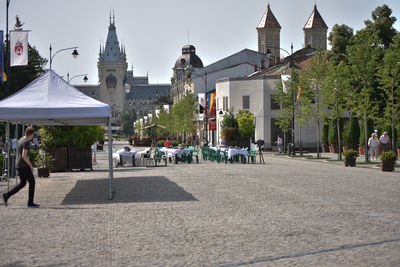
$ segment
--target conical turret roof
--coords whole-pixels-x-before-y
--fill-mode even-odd
[[[315,3],[314,8],[314,9],[306,23],[303,29],[328,29],[328,27],[320,14],[317,9],[317,5]]]
[[[268,2],[267,9],[257,27],[257,29],[266,28],[274,28],[281,29],[281,27],[279,23],[272,12],[270,8],[270,4]]]
[[[115,18],[114,16],[112,21],[110,15],[110,22],[108,34],[105,47],[103,53],[103,61],[106,62],[119,62],[122,56],[121,50],[118,39],[116,31],[115,22]]]

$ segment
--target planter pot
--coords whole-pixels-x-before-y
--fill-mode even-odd
[[[67,148],[49,148],[45,150],[50,154],[51,154],[54,160],[54,166],[53,171],[57,172],[61,172],[68,171],[68,152]]]
[[[397,153],[399,158],[400,158],[400,149],[397,149]]]
[[[330,153],[338,153],[338,146],[336,145],[330,145],[329,147]]]
[[[329,145],[327,144],[322,144],[322,153],[328,153],[329,151]]]
[[[364,147],[363,146],[360,146],[358,147],[359,155],[364,155]]]
[[[345,157],[344,159],[344,163],[346,167],[348,166],[352,167],[356,166],[356,157]]]
[[[391,160],[382,160],[381,163],[382,171],[394,171],[394,169],[395,161]]]
[[[92,171],[92,152],[90,147],[88,148],[68,148],[68,169],[70,170],[77,169],[82,170],[87,169],[91,169]]]
[[[46,178],[50,176],[49,169],[47,168],[40,168],[36,169],[38,170],[38,177],[41,177]]]
[[[333,149],[332,146],[329,146],[329,153],[332,153]]]

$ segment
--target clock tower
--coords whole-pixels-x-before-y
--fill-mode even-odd
[[[110,24],[108,30],[108,34],[105,47],[100,46],[98,65],[99,87],[100,87],[99,94],[99,100],[110,105],[112,109],[113,120],[116,120],[124,112],[126,103],[126,96],[125,87],[127,68],[127,64],[125,50],[119,43],[116,32],[115,21],[115,15],[111,18],[110,14]]]

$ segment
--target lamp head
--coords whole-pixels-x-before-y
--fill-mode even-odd
[[[88,80],[87,75],[85,75],[83,79],[84,82],[86,83]]]
[[[74,58],[78,58],[77,57],[79,54],[77,50],[78,49],[74,49],[72,53],[72,55]]]

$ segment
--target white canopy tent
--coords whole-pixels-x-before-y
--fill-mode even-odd
[[[50,70],[36,79],[27,86],[16,93],[0,101],[0,121],[4,122],[17,124],[54,125],[79,125],[83,126],[96,125],[103,125],[108,126],[108,139],[109,145],[108,149],[109,163],[109,173],[110,183],[109,198],[112,199],[115,192],[113,177],[112,148],[111,123],[110,124],[111,109],[109,105],[96,100],[87,96],[68,83],[55,73]],[[9,127],[7,127],[7,135],[6,140],[9,140]]]

